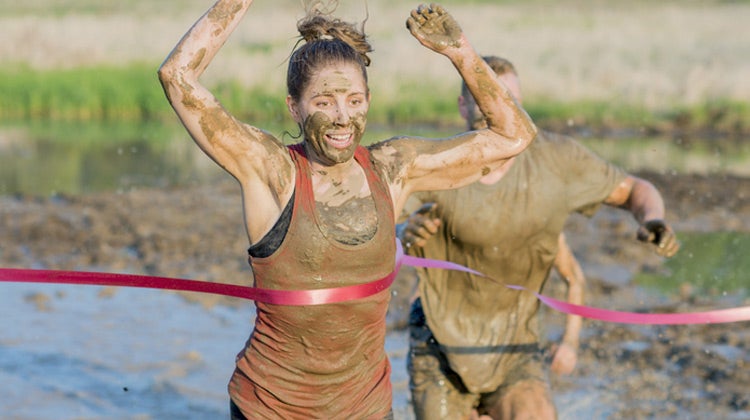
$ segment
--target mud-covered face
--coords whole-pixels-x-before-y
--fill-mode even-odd
[[[351,160],[357,147],[360,143],[365,129],[367,112],[369,108],[369,93],[360,68],[354,64],[339,64],[325,67],[312,77],[298,102],[288,99],[289,108],[296,122],[302,124],[306,148],[311,159],[326,166],[330,166]]]

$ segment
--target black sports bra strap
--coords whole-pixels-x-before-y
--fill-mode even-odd
[[[291,222],[292,216],[292,212],[296,191],[295,191],[282,212],[279,218],[269,232],[258,242],[248,248],[248,253],[250,257],[261,258],[265,258],[273,254],[279,248],[285,237]]]

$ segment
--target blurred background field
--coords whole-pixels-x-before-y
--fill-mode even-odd
[[[513,61],[520,70],[527,109],[539,124],[557,128],[581,126],[603,129],[622,128],[660,132],[676,129],[734,135],[750,132],[750,76],[750,1],[701,0],[631,1],[570,0],[558,1],[447,1],[441,3],[454,14],[480,53],[504,55]],[[0,119],[106,120],[117,119],[173,119],[155,76],[156,68],[188,27],[213,2],[185,0],[152,1],[39,0],[23,2],[4,2],[0,9]],[[364,23],[375,49],[370,74],[373,99],[370,123],[389,126],[420,125],[461,126],[455,107],[459,78],[447,60],[419,46],[404,27],[406,16],[418,3],[393,0],[340,1],[335,12],[346,20]],[[209,68],[202,81],[213,87],[227,107],[249,121],[260,125],[288,122],[284,105],[286,60],[296,41],[295,21],[302,16],[302,3],[297,0],[256,1],[245,20]]]

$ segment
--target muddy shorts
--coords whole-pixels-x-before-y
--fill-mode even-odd
[[[478,409],[480,414],[484,412],[483,407],[490,407],[497,403],[508,388],[521,381],[534,380],[547,383],[547,377],[543,367],[541,350],[536,345],[530,352],[526,349],[528,356],[514,366],[498,389],[489,393],[476,394],[469,391],[457,373],[452,370],[443,350],[426,324],[421,302],[418,298],[412,305],[409,318],[410,346],[407,362],[410,379],[410,388],[416,419],[457,419],[466,417],[473,409]]]

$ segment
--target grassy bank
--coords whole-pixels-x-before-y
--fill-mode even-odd
[[[4,120],[49,120],[53,121],[90,120],[149,120],[164,114],[167,110],[163,96],[156,81],[154,67],[145,65],[133,64],[126,67],[97,67],[55,70],[37,70],[22,66],[0,71],[0,118]]]
[[[0,69],[0,121],[129,121],[140,122],[174,118],[174,114],[167,101],[156,76],[157,65],[132,64],[125,67],[102,66],[57,70],[38,70],[23,66],[17,66],[11,69]],[[432,91],[430,95],[411,93],[418,89],[412,85],[398,90],[399,95],[390,97],[379,97],[374,101],[370,116],[372,121],[379,124],[398,125],[417,123],[438,123],[442,125],[458,123],[453,94],[448,101],[446,93]],[[273,88],[247,87],[236,81],[222,80],[214,83],[211,89],[227,108],[245,121],[266,121],[273,124],[279,124],[290,121],[284,100],[284,87]]]
[[[104,122],[121,121],[144,122],[174,119],[174,115],[165,98],[156,76],[156,64],[132,64],[123,67],[103,66],[56,70],[40,70],[20,65],[0,70],[0,121],[87,121]],[[681,105],[654,111],[635,104],[606,102],[595,100],[572,100],[564,103],[557,98],[526,97],[527,110],[540,126],[563,130],[574,127],[596,130],[617,130],[709,132],[727,135],[739,135],[750,132],[750,105],[745,102],[726,100],[712,100],[690,105]],[[461,121],[456,111],[454,86],[436,87],[427,83],[421,85],[402,80],[401,85],[390,87],[390,95],[374,95],[369,119],[371,123],[386,126],[430,125],[437,127],[461,127]],[[276,125],[291,124],[283,100],[283,86],[273,88],[247,87],[237,81],[225,80],[215,82],[212,89],[226,107],[245,121]]]

